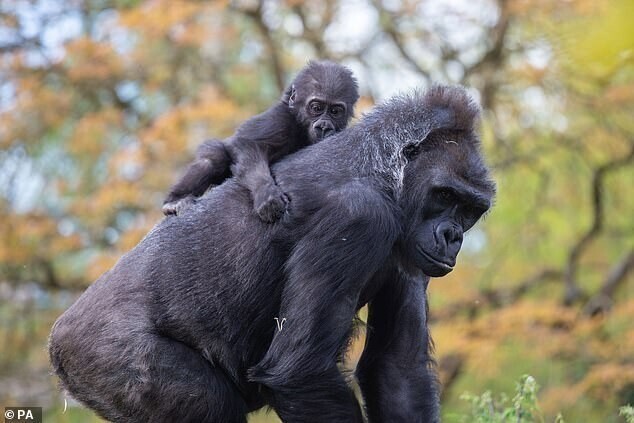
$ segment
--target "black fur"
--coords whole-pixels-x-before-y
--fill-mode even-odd
[[[170,190],[164,202],[163,211],[166,215],[177,214],[205,192],[210,186],[220,184],[233,173],[241,184],[248,188],[253,197],[254,208],[263,221],[270,222],[280,218],[289,200],[276,184],[270,173],[269,165],[302,148],[315,143],[345,128],[353,114],[354,105],[358,98],[357,83],[351,72],[343,66],[327,61],[309,63],[297,76],[278,103],[263,113],[248,120],[241,125],[233,136],[224,141],[210,140],[202,144],[197,151],[196,158],[188,167],[181,178]]]
[[[292,199],[289,212],[273,225],[263,223],[252,210],[249,191],[233,179],[212,190],[178,215],[165,218],[132,250],[98,280],[55,323],[50,338],[50,359],[64,389],[105,418],[117,422],[246,422],[245,413],[270,404],[285,422],[362,422],[361,408],[337,365],[350,336],[355,311],[369,303],[368,338],[356,372],[371,422],[435,422],[439,420],[439,397],[427,326],[426,287],[429,277],[422,273],[446,271],[446,266],[425,258],[428,251],[444,263],[456,259],[442,234],[429,237],[428,219],[468,228],[490,202],[495,190],[480,156],[477,136],[473,131],[478,111],[462,88],[437,87],[427,92],[398,97],[375,109],[357,125],[282,160],[271,168],[281,189]],[[442,189],[456,191],[455,203],[438,205],[435,198]],[[471,198],[478,201],[476,212],[468,209]],[[286,319],[281,332],[274,318]]]

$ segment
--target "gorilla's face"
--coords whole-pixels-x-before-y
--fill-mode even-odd
[[[441,277],[452,271],[462,244],[464,233],[473,226],[490,207],[493,199],[495,188],[476,149],[466,150],[460,147],[463,142],[461,138],[474,135],[455,132],[434,134],[425,140],[420,150],[413,154],[405,170],[404,189],[405,194],[401,203],[406,216],[406,226],[401,245],[409,266],[414,266],[430,277]]]
[[[345,102],[335,101],[334,102],[324,98],[314,97],[309,100],[304,109],[303,113],[309,125],[308,129],[309,139],[311,144],[318,142],[331,135],[332,135],[346,127],[349,118],[347,110],[347,106]]]
[[[309,143],[313,144],[344,129],[348,123],[353,114],[354,105],[359,98],[357,82],[350,70],[345,67],[325,60],[324,62],[310,62],[297,76],[285,94],[286,102],[294,113],[300,125],[306,129]]]

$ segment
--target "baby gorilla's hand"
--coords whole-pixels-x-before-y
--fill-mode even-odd
[[[261,187],[254,193],[254,208],[260,219],[270,224],[280,218],[286,209],[289,200],[285,193],[276,184],[269,184]]]

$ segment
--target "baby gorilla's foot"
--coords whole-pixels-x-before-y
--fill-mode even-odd
[[[165,216],[174,215],[178,215],[185,209],[195,202],[195,198],[191,195],[174,201],[164,203],[162,207],[162,211]]]
[[[281,217],[285,211],[289,200],[286,194],[275,184],[270,184],[261,188],[256,192],[254,194],[254,208],[261,220],[268,223],[272,223]]]

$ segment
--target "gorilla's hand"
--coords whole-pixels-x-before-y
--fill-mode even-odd
[[[271,183],[262,186],[255,191],[254,196],[254,208],[260,219],[265,222],[271,223],[280,218],[285,211],[289,200],[286,194],[282,191],[278,185]]]

